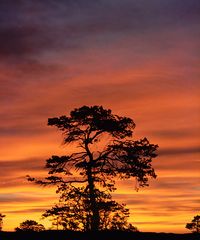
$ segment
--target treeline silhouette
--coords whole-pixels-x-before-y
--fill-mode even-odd
[[[0,239],[3,240],[58,240],[88,240],[92,239],[99,240],[119,240],[117,239],[128,240],[197,240],[199,239],[199,235],[194,233],[186,234],[161,233],[154,233],[149,232],[144,233],[138,232],[111,231],[86,232],[69,231],[53,230],[49,231],[35,232],[0,232]]]

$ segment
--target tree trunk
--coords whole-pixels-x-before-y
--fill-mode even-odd
[[[89,189],[90,203],[92,215],[91,218],[91,230],[94,231],[98,231],[99,229],[99,225],[100,221],[99,212],[96,199],[96,195],[95,190],[94,181],[93,177],[91,173],[91,167],[88,172],[88,183]]]
[[[85,149],[89,158],[89,161],[87,166],[87,170],[86,175],[87,173],[89,191],[89,196],[90,206],[92,214],[91,218],[91,222],[90,227],[91,225],[91,231],[97,231],[99,230],[100,220],[98,205],[96,199],[95,186],[94,181],[94,177],[92,174],[92,170],[94,159],[93,160],[93,155],[90,150],[88,145],[90,141],[89,140],[89,135],[88,137],[85,141]]]

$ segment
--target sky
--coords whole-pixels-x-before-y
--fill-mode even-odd
[[[68,150],[62,144],[62,136],[60,132],[46,125],[48,118],[66,115],[75,108],[85,105],[101,105],[112,110],[114,114],[132,118],[136,124],[134,139],[147,137],[151,143],[159,144],[158,157],[152,161],[157,175],[157,180],[150,180],[149,187],[142,188],[136,193],[133,181],[118,182],[117,189],[113,196],[117,201],[126,203],[131,213],[130,221],[141,231],[169,232],[188,233],[184,225],[200,212],[200,142],[199,138],[200,126],[200,0],[195,0],[68,0],[0,0],[0,147],[0,212],[6,215],[3,230],[12,230],[26,219],[35,219],[47,227],[51,224],[46,220],[41,220],[41,214],[58,200],[54,188],[43,188],[28,182],[25,177],[28,174],[35,177],[43,177],[48,172],[44,169],[45,161],[52,155],[63,155]]]

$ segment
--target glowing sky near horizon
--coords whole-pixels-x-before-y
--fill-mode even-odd
[[[69,113],[72,109],[86,105],[102,105],[113,110],[115,114],[131,117],[136,123],[134,139],[146,137],[153,143],[159,145],[159,155],[154,161],[153,165],[158,176],[156,180],[150,181],[150,186],[135,193],[133,182],[129,181],[118,184],[118,190],[114,195],[115,199],[126,203],[131,212],[130,221],[142,231],[187,232],[184,225],[200,211],[200,110],[200,0],[95,0],[57,0],[1,0],[0,6],[0,147],[0,212],[7,215],[4,222],[4,230],[12,230],[26,219],[35,219],[48,226],[48,223],[40,219],[43,210],[49,208],[57,201],[54,189],[49,188],[45,189],[28,183],[24,177],[28,174],[35,176],[44,176],[45,172],[44,168],[45,160],[54,154],[64,154],[65,148],[61,145],[62,139],[61,133],[47,125],[47,119]]]

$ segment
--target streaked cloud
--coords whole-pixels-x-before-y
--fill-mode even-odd
[[[131,211],[131,221],[142,231],[165,231],[184,232],[185,223],[197,213],[199,204],[199,168],[200,99],[199,66],[200,32],[199,28],[200,16],[200,2],[196,0],[170,0],[166,1],[154,0],[130,0],[64,1],[44,0],[16,1],[0,1],[0,85],[0,99],[1,103],[0,116],[0,200],[1,204],[0,212],[6,213],[5,229],[12,229],[26,217],[32,217],[39,220],[44,208],[49,206],[55,202],[54,188],[42,189],[26,181],[25,175],[44,176],[45,172],[44,168],[45,160],[53,154],[65,154],[67,150],[62,144],[62,135],[57,130],[47,126],[47,118],[67,114],[75,107],[98,104],[112,109],[115,114],[132,117],[137,125],[134,135],[135,139],[146,136],[150,141],[159,145],[159,155],[154,164],[158,179],[150,182],[150,186],[136,193],[133,182],[119,183],[118,190],[114,195],[117,200],[126,202]]]

